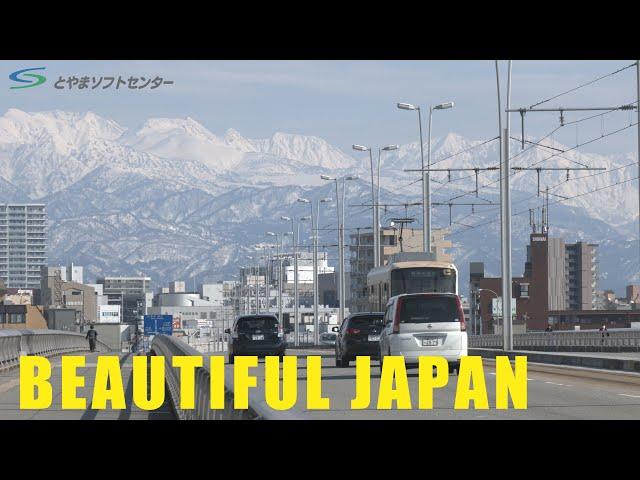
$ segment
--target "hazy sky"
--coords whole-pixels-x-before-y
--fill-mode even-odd
[[[455,101],[455,109],[435,113],[433,136],[437,137],[447,132],[455,132],[473,139],[487,139],[497,135],[496,77],[493,61],[58,61],[28,60],[24,61],[4,61],[0,64],[4,87],[0,96],[1,114],[11,107],[29,111],[59,109],[77,111],[90,111],[116,120],[124,126],[134,128],[149,117],[192,117],[220,136],[231,127],[250,139],[267,137],[278,131],[319,136],[348,152],[352,143],[379,145],[410,142],[417,140],[417,120],[414,112],[396,110],[395,103],[400,101],[427,105],[451,100]],[[527,106],[630,64],[631,60],[614,61],[515,61],[513,66],[512,107]],[[544,107],[571,106],[607,107],[633,102],[637,97],[634,67],[578,91],[547,103]],[[56,90],[53,86],[57,78],[71,76],[161,76],[176,83],[151,90],[130,91],[126,90]],[[629,124],[629,112],[608,115],[604,124],[598,119],[583,123],[578,130],[573,126],[563,128],[554,139],[571,145]],[[636,150],[637,133],[631,129],[591,144],[585,151],[620,153]],[[46,66],[47,83],[37,87],[13,90],[8,75],[16,69]],[[558,113],[537,113],[526,116],[527,135],[540,136],[558,125]],[[520,115],[511,116],[514,135],[520,134]],[[588,115],[566,114],[566,122]]]

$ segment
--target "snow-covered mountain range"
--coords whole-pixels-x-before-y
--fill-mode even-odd
[[[371,209],[354,205],[370,203],[369,154],[349,155],[320,138],[279,132],[267,139],[247,139],[233,128],[218,136],[193,119],[152,118],[133,130],[95,114],[57,111],[29,113],[10,108],[0,119],[0,201],[37,201],[46,203],[50,220],[49,264],[72,262],[84,265],[89,277],[104,274],[148,274],[159,284],[175,279],[194,281],[228,278],[253,250],[253,246],[266,241],[265,231],[285,228],[280,215],[307,215],[308,207],[295,201],[299,197],[323,198],[334,196],[333,185],[320,179],[320,175],[358,174],[361,180],[348,183],[348,227],[369,227]],[[550,212],[551,234],[572,241],[580,239],[600,244],[601,288],[621,289],[630,281],[639,281],[637,231],[637,181],[624,181],[637,175],[634,153],[606,156],[577,152],[547,140],[548,148],[528,146],[523,150],[514,147],[513,166],[605,166],[605,172],[572,172],[568,182],[564,172],[541,172],[541,188],[550,187]],[[451,231],[456,261],[461,271],[461,286],[465,291],[469,261],[485,261],[489,274],[499,273],[499,211],[497,206],[453,206]],[[381,165],[382,203],[416,202],[420,197],[419,173],[403,171],[420,167],[419,143],[415,142],[383,154]],[[434,203],[498,202],[498,171],[482,171],[479,176],[480,190],[476,198],[474,172],[432,172]],[[452,133],[433,141],[432,158],[435,168],[470,168],[498,166],[498,141],[484,143]],[[529,225],[528,208],[540,207],[542,198],[537,196],[536,171],[513,174],[514,275],[522,272]],[[434,227],[449,226],[449,207],[434,206]],[[321,227],[334,228],[335,205],[328,204],[322,214]],[[405,210],[392,206],[383,217],[385,221]],[[324,243],[335,243],[335,231],[322,232]],[[408,213],[420,221],[420,206],[407,207]],[[494,220],[483,227],[468,227]],[[329,256],[335,264],[335,252]]]

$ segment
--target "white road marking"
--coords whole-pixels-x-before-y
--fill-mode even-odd
[[[491,372],[488,374],[495,376],[496,376],[496,373],[495,372]],[[529,381],[531,381],[535,379],[529,378],[526,379]]]
[[[619,394],[617,395],[623,396],[635,398],[640,398],[640,395],[621,394]]]
[[[560,386],[565,386],[564,384],[552,382],[547,381],[547,382],[544,383],[549,384]]]

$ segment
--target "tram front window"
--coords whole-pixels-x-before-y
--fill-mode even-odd
[[[433,268],[408,268],[406,269],[399,269],[391,271],[391,278],[392,296],[407,293],[455,293],[456,278],[455,271],[451,269]]]

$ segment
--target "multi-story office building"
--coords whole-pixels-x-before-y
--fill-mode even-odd
[[[84,325],[96,322],[97,318],[97,299],[96,292],[92,286],[65,280],[65,267],[48,267],[44,266],[41,268],[40,297],[42,304],[47,310],[52,309],[73,309],[77,311],[77,324]]]
[[[530,237],[530,243],[527,247],[527,257],[523,277],[513,277],[512,293],[516,301],[516,317],[513,323],[529,330],[543,330],[560,317],[567,318],[566,312],[573,312],[575,316],[587,316],[585,312],[593,310],[597,300],[597,266],[596,253],[597,245],[583,242],[565,243],[561,238],[551,238],[545,233],[532,233]],[[485,279],[483,264],[475,262],[472,267],[470,282],[471,297],[481,290],[471,304],[479,307],[482,325],[475,333],[488,333],[494,329],[495,324],[491,307],[493,298],[501,294],[501,281],[499,277]]]
[[[13,288],[40,288],[40,269],[47,264],[47,220],[44,204],[0,204],[0,278],[4,280],[6,287]]]
[[[357,312],[366,310],[368,302],[364,293],[368,274],[373,267],[374,260],[373,233],[369,231],[358,232],[350,235],[350,271],[349,275],[351,296],[350,311]],[[394,227],[380,227],[380,257],[381,265],[386,265],[392,255],[402,252],[420,252],[423,248],[423,237],[422,230],[405,228],[401,230]],[[432,231],[432,250],[438,261],[451,262],[451,256],[443,250],[452,246],[451,242],[445,239],[448,229],[437,229]]]
[[[122,323],[139,324],[142,320],[148,309],[152,305],[153,295],[151,288],[151,281],[150,277],[101,277],[96,282],[103,285],[103,294],[107,297],[109,305],[121,305]]]

